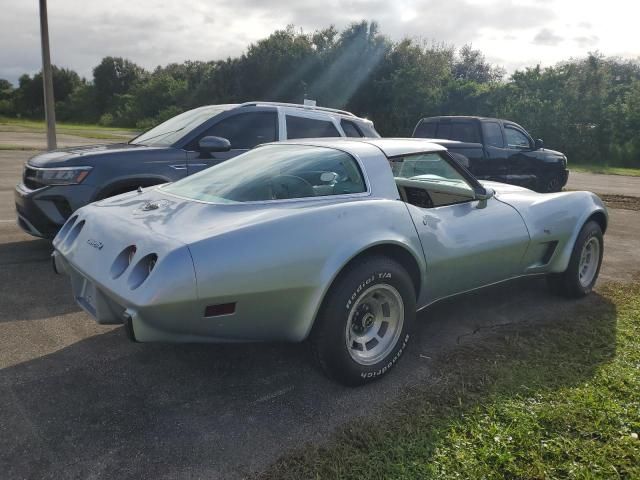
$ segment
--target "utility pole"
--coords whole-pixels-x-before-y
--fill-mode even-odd
[[[46,0],[39,0],[40,12],[40,24],[41,38],[42,60],[43,65],[42,72],[44,96],[45,118],[47,126],[47,146],[48,150],[53,150],[57,148],[55,118],[55,110],[53,86],[52,71],[50,58],[48,24]]]

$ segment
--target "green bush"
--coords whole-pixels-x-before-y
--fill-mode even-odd
[[[100,126],[110,127],[114,125],[114,120],[113,115],[109,113],[106,113],[102,115],[101,116],[98,123]]]

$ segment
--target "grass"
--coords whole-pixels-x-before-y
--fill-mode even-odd
[[[3,150],[25,151],[29,151],[38,150],[34,147],[33,147],[26,145],[6,144],[0,143],[0,151]]]
[[[342,429],[329,444],[321,447],[308,446],[283,457],[258,478],[437,479],[511,478],[516,479],[567,478],[587,479],[640,478],[640,354],[640,284],[610,286],[577,305],[571,317],[551,318],[546,325],[512,325],[495,331],[489,337],[436,359],[433,377],[426,386],[409,391],[404,398],[393,403],[375,419],[357,421]]]
[[[132,138],[138,132],[122,128],[110,127],[106,127],[98,125],[57,122],[56,127],[57,133],[79,136],[84,138],[114,140],[120,140]],[[0,131],[13,132],[29,131],[41,133],[45,133],[45,122],[41,121],[0,117]]]
[[[640,168],[622,167],[616,167],[604,165],[574,165],[576,164],[570,165],[570,171],[603,174],[612,175],[635,176],[640,176]]]

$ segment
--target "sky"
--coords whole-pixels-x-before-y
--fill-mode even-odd
[[[584,56],[590,51],[636,59],[640,57],[640,37],[638,30],[640,3],[635,0],[371,0],[333,0],[311,1],[275,0],[48,0],[52,63],[76,70],[81,76],[92,78],[92,68],[108,55],[125,57],[146,68],[189,60],[217,60],[243,53],[250,43],[265,37],[275,30],[293,25],[308,32],[334,24],[338,28],[363,19],[378,21],[381,31],[395,41],[405,37],[457,46],[470,43],[485,54],[488,60],[512,72],[517,69],[538,64],[549,66],[566,59]],[[38,0],[0,0],[0,76],[15,83],[22,73],[34,73],[41,68]]]

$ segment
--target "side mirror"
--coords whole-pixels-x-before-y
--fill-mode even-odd
[[[476,200],[485,201],[495,196],[495,190],[489,187],[485,187],[483,191],[476,191],[475,194],[475,198]]]
[[[535,142],[535,146],[536,150],[544,148],[544,143],[542,139],[536,139]]]
[[[475,199],[479,201],[477,208],[481,209],[487,207],[487,201],[491,198],[495,196],[495,192],[492,188],[488,187],[484,187],[484,189],[480,191],[475,191]]]
[[[231,145],[229,141],[225,138],[213,136],[204,136],[198,143],[200,151],[208,153],[215,152],[225,152],[231,150]]]

